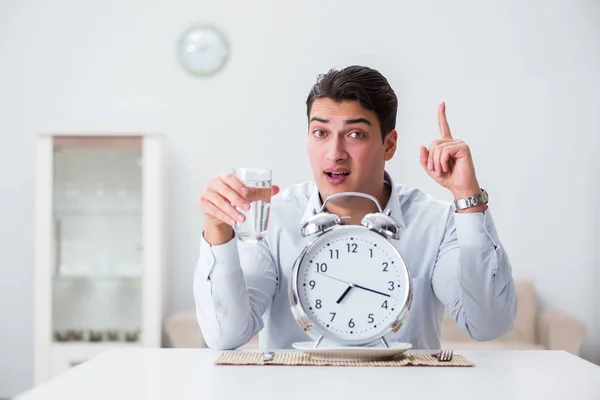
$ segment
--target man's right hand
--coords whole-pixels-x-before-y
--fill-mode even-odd
[[[233,236],[233,228],[237,221],[242,222],[245,220],[245,216],[234,207],[238,207],[243,210],[248,210],[250,205],[245,197],[250,191],[233,173],[219,175],[210,179],[201,194],[198,201],[199,207],[204,215],[204,237],[207,242],[212,245],[218,245],[228,242]],[[279,187],[275,185],[271,188],[272,196],[279,192]]]

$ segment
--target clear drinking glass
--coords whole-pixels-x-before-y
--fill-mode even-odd
[[[233,170],[235,176],[247,186],[249,193],[245,196],[251,207],[246,211],[238,207],[238,211],[245,215],[245,222],[236,222],[235,229],[236,235],[239,240],[243,242],[257,243],[263,240],[266,235],[268,225],[270,210],[272,175],[271,170],[265,169],[237,168]]]

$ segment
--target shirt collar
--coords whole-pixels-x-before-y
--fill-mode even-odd
[[[387,171],[384,171],[384,182],[390,186],[391,190],[389,199],[387,204],[385,205],[384,212],[391,211],[391,215],[399,224],[404,230],[405,226],[405,222],[402,216],[400,198],[398,188],[394,183]],[[302,223],[313,215],[313,210],[317,213],[319,212],[322,206],[317,186],[314,184],[313,188],[303,215]]]

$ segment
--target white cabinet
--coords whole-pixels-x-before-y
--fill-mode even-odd
[[[35,224],[35,383],[39,384],[107,349],[115,347],[160,347],[165,301],[165,188],[164,184],[165,168],[163,138],[157,135],[42,135],[37,137]]]

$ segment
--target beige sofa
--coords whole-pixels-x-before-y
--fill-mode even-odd
[[[527,281],[516,281],[516,285],[519,304],[516,320],[513,330],[506,336],[496,340],[484,342],[478,342],[471,339],[456,326],[447,313],[444,318],[442,334],[442,347],[454,349],[539,349],[564,350],[579,356],[580,347],[586,332],[586,326],[565,312],[551,311],[540,312],[537,297],[532,283]],[[166,322],[166,331],[173,347],[180,348],[202,348],[207,347],[197,323],[194,310],[186,310],[170,316]],[[257,337],[250,342],[242,348],[257,348]]]
[[[516,281],[515,285],[517,290],[518,310],[513,330],[507,335],[499,339],[485,342],[478,342],[471,339],[459,329],[447,313],[444,317],[442,332],[442,347],[454,349],[515,349],[520,350],[535,349],[563,350],[579,356],[581,344],[587,332],[586,326],[572,316],[564,312],[551,310],[540,312],[538,301],[532,282],[526,281]]]

